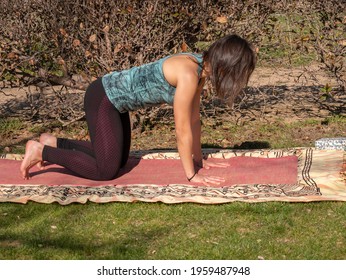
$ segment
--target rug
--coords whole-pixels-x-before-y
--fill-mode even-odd
[[[207,150],[203,151],[208,160],[218,162],[227,162],[230,166],[226,168],[213,168],[209,170],[201,169],[199,173],[225,177],[225,182],[217,186],[202,186],[187,182],[177,152],[173,151],[142,151],[132,152],[128,163],[115,180],[99,182],[80,178],[60,166],[54,165],[48,165],[44,171],[31,169],[31,180],[24,180],[20,177],[19,168],[22,155],[7,154],[0,157],[0,202],[10,202],[25,203],[32,201],[43,203],[51,203],[56,202],[63,205],[74,203],[85,203],[89,201],[98,203],[113,202],[133,202],[137,201],[150,202],[176,203],[189,202],[208,204],[226,203],[235,201],[254,202],[275,201],[302,202],[332,200],[337,201],[346,201],[346,188],[344,172],[344,151],[328,150],[318,150],[311,148],[295,148],[293,149],[269,150]]]

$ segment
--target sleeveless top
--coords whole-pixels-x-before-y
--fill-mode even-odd
[[[102,78],[102,83],[108,98],[111,102],[118,110],[121,113],[164,103],[173,104],[173,101],[176,88],[170,85],[167,81],[164,76],[162,67],[165,60],[172,56],[168,56],[154,62],[131,68],[129,70],[115,71],[105,75]],[[198,73],[200,76],[202,69],[202,55],[191,53],[182,53],[196,58],[199,66],[198,69]]]

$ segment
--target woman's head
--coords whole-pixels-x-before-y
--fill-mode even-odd
[[[241,91],[246,85],[255,67],[256,61],[256,55],[254,50],[250,43],[237,35],[229,35],[213,43],[207,51],[203,55],[204,64],[208,75],[216,91],[218,97],[225,99],[231,104]]]

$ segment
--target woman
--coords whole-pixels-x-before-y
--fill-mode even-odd
[[[119,72],[112,72],[93,82],[88,88],[85,95],[84,106],[91,142],[85,141],[79,141],[57,138],[48,134],[41,135],[40,142],[31,140],[27,142],[25,155],[20,169],[24,179],[29,179],[29,169],[37,164],[40,168],[43,160],[63,166],[80,176],[94,180],[109,180],[115,178],[120,168],[126,164],[129,154],[131,133],[130,128],[129,111],[166,102],[173,105],[178,150],[187,180],[195,183],[210,184],[221,184],[223,178],[198,174],[198,168],[225,167],[225,164],[212,164],[203,159],[201,150],[200,95],[206,79],[210,79],[219,98],[227,99],[231,104],[247,82],[255,66],[255,52],[247,41],[236,35],[229,35],[212,44],[208,50],[202,55],[184,53],[166,57],[154,62]]]

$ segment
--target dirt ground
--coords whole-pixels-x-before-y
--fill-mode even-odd
[[[257,68],[249,81],[249,87],[245,95],[235,104],[233,111],[219,104],[217,100],[203,102],[202,115],[207,118],[206,123],[217,129],[224,126],[226,120],[240,126],[263,123],[269,124],[302,122],[310,120],[320,121],[321,125],[310,126],[308,131],[296,137],[306,137],[306,134],[323,136],[326,132],[328,135],[346,136],[346,132],[343,127],[322,127],[328,117],[339,116],[346,117],[346,94],[330,92],[330,94],[325,94],[322,89],[327,83],[332,86],[336,85],[335,81],[316,66],[305,68]],[[83,92],[64,88],[60,86],[38,88],[38,87],[3,89],[0,93],[0,117],[16,117],[26,120],[27,125],[18,131],[14,131],[2,136],[0,149],[17,145],[22,145],[28,139],[38,137],[38,132],[47,131],[54,133],[66,134],[65,128],[83,118],[82,102],[83,98]],[[173,126],[166,124],[172,121],[171,110],[166,107],[162,109],[164,113],[158,123],[165,123],[164,130],[168,130],[165,137],[156,135],[150,128],[140,129],[134,125],[133,140],[133,149],[160,148],[175,147]],[[225,139],[224,146],[233,146],[234,138],[227,136],[219,136],[218,143]],[[84,127],[76,130],[73,138],[86,138],[87,134]],[[25,129],[41,123],[40,131]],[[53,128],[51,124],[54,119],[59,125]],[[133,124],[136,118],[144,117],[137,115],[133,117]],[[213,135],[206,139],[210,144]],[[243,140],[250,135],[245,134],[240,140]],[[157,126],[154,121],[149,127]]]

